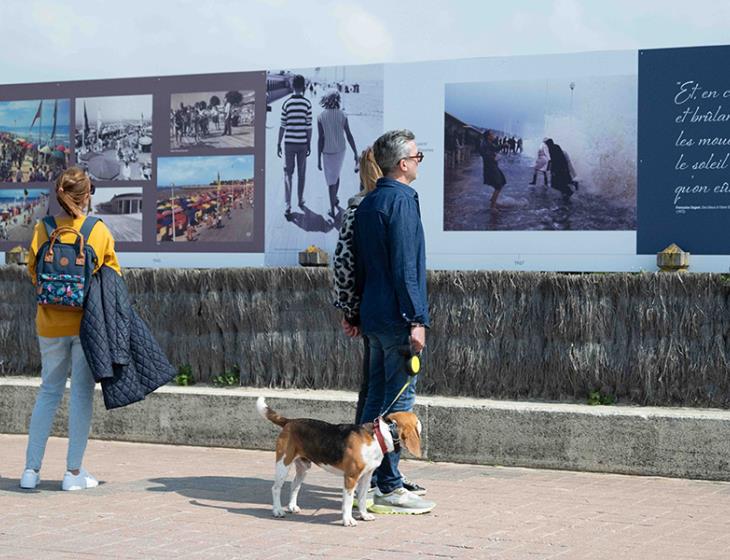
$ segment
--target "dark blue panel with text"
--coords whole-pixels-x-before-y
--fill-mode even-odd
[[[694,254],[715,255],[730,255],[730,236],[727,231],[730,220],[730,74],[726,71],[730,66],[730,46],[645,50],[639,52],[638,173],[638,207],[637,254],[654,254],[673,243]]]

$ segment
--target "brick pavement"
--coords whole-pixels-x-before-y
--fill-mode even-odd
[[[271,517],[270,489],[273,472],[273,453],[246,450],[90,441],[85,464],[103,482],[98,489],[68,494],[60,491],[67,441],[51,437],[39,489],[25,492],[17,487],[22,466],[26,436],[0,435],[0,559],[82,559],[103,558],[148,559],[223,559],[227,558],[298,559],[454,559],[649,559],[678,560],[730,558],[730,483],[406,461],[404,471],[429,488],[429,497],[439,502],[435,511],[425,516],[379,516],[374,522],[347,529],[339,525],[340,478],[313,467],[300,495],[301,513],[281,520]]]

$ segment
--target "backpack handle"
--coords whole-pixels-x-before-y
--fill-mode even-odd
[[[63,227],[56,228],[51,235],[49,248],[43,261],[48,262],[53,262],[53,247],[62,233],[73,233],[79,239],[79,251],[76,258],[75,264],[78,266],[85,266],[84,239],[80,232],[69,226],[61,226]]]

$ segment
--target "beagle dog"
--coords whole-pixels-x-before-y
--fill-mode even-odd
[[[291,513],[298,513],[297,497],[307,471],[313,463],[330,472],[344,476],[342,520],[344,526],[353,526],[357,524],[352,514],[354,493],[357,488],[358,509],[360,520],[371,521],[375,517],[367,511],[366,498],[373,472],[381,463],[385,454],[399,449],[400,441],[416,458],[421,456],[420,438],[421,423],[413,412],[394,412],[363,425],[345,424],[337,425],[314,419],[286,419],[267,406],[263,397],[259,397],[256,404],[260,416],[283,428],[276,442],[276,456],[275,479],[272,489],[274,518],[285,517],[285,511],[281,504],[281,489],[293,463],[296,470],[287,511]]]

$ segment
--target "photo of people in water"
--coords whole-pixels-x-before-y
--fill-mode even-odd
[[[545,230],[550,231],[614,230],[636,230],[636,190],[637,76],[627,75],[538,80],[447,84],[445,89],[444,164],[444,231],[508,230],[513,231]]]

